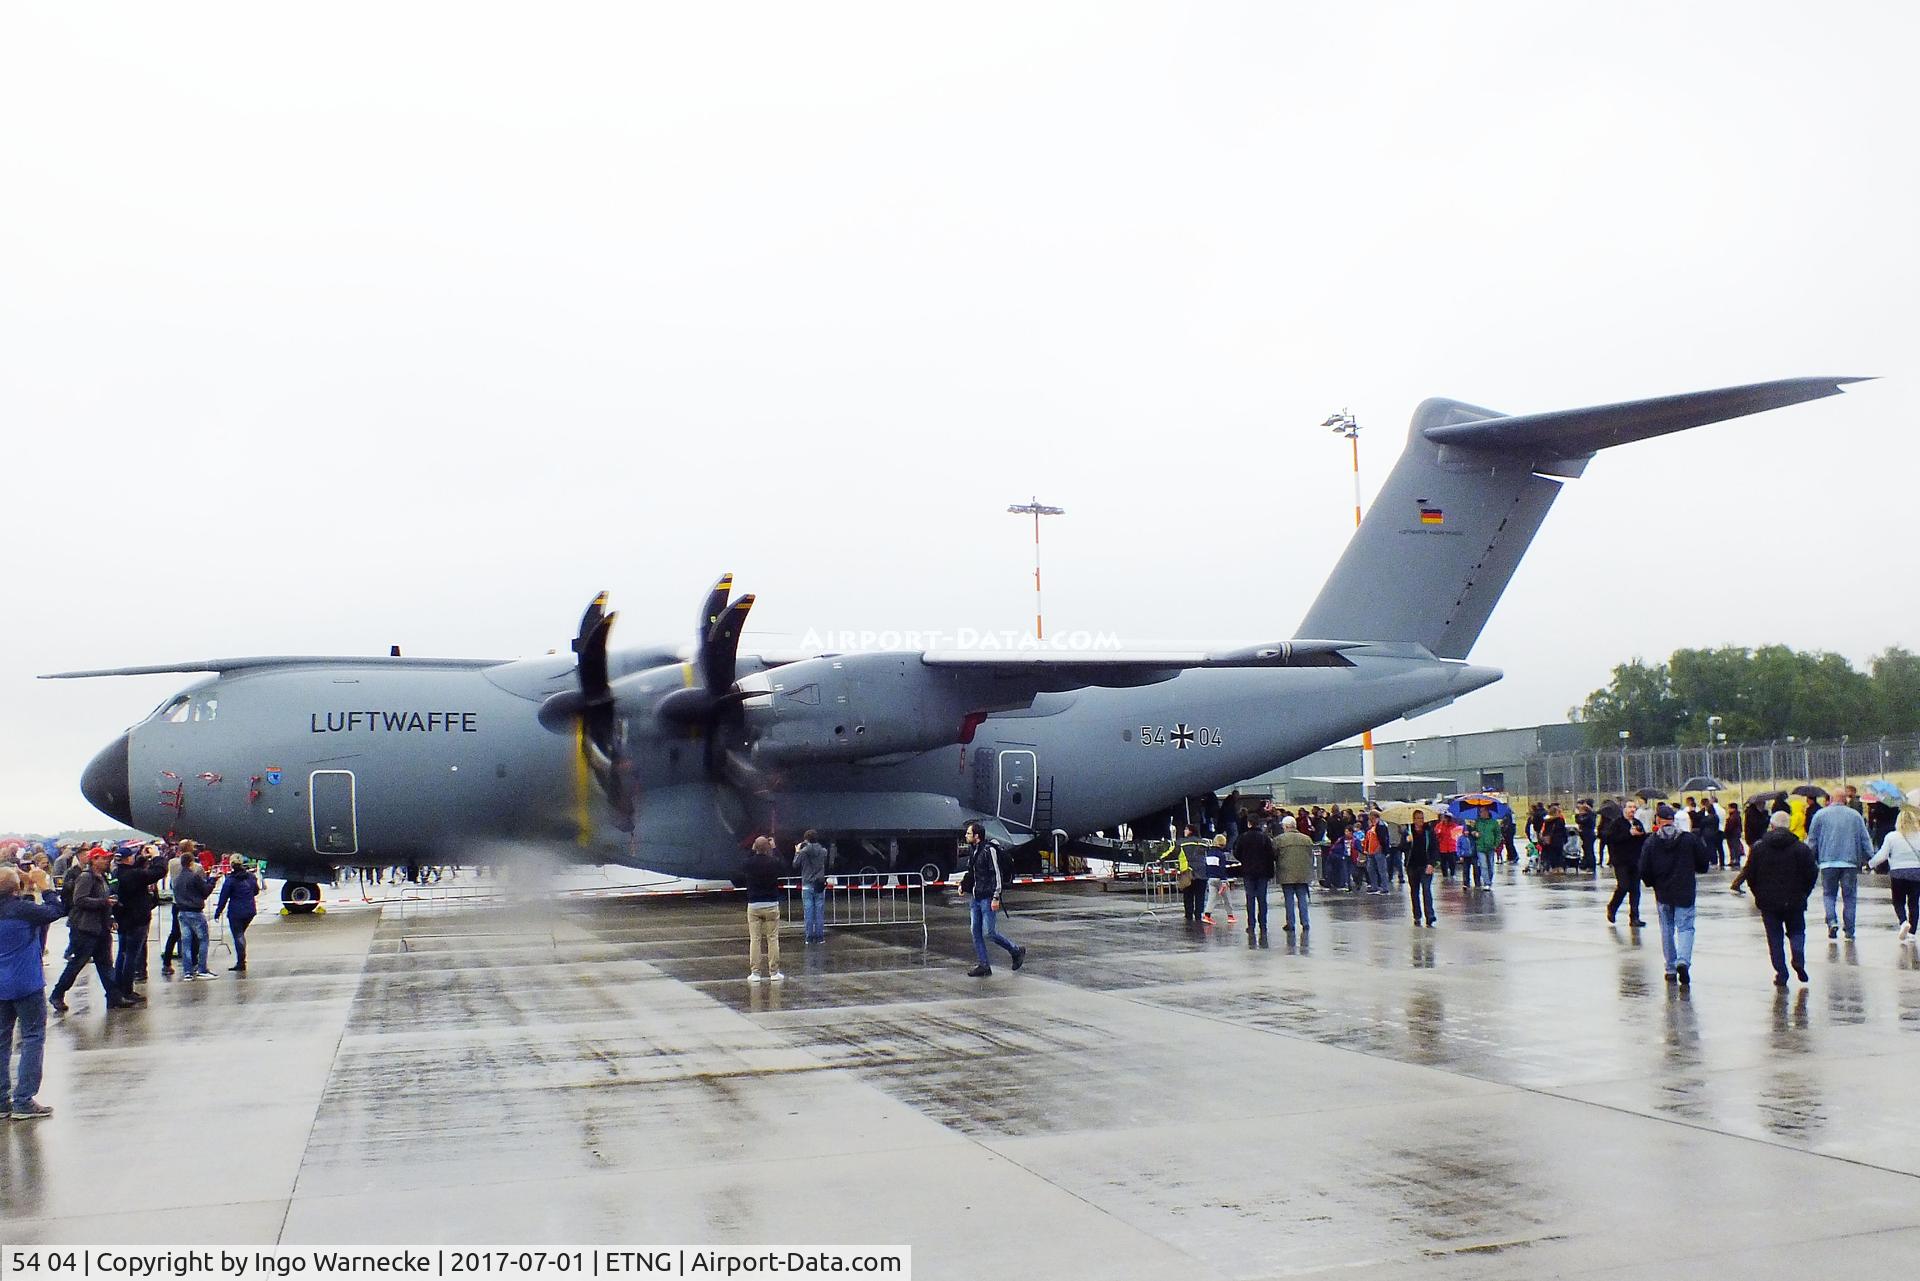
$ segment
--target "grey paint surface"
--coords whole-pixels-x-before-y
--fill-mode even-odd
[[[1603,881],[1518,879],[1503,871],[1492,896],[1440,888],[1441,928],[1413,932],[1401,898],[1317,900],[1311,942],[1249,949],[1238,930],[1198,937],[1124,893],[1019,891],[1008,930],[1033,950],[1025,972],[967,980],[964,913],[936,905],[931,949],[913,932],[837,932],[816,952],[788,940],[784,986],[748,987],[738,900],[614,900],[550,908],[534,901],[406,919],[363,910],[259,921],[248,977],[189,987],[154,982],[147,1010],[105,1019],[91,990],[50,1031],[49,1122],[0,1126],[0,1213],[11,1243],[179,1240],[183,1216],[206,1242],[910,1242],[923,1277],[976,1276],[981,1235],[1032,1274],[1247,1278],[1325,1269],[1366,1277],[1793,1276],[1839,1250],[1852,1271],[1897,1266],[1919,1242],[1920,1115],[1897,1104],[1897,1085],[1920,1066],[1920,965],[1891,939],[1889,909],[1873,894],[1857,944],[1814,944],[1812,987],[1775,996],[1751,908],[1704,877],[1697,987],[1683,995],[1660,983],[1658,939],[1601,921]],[[140,1206],[99,1214],[100,1174],[108,1161]],[[158,1106],[158,1082],[192,1079],[194,1106]]]

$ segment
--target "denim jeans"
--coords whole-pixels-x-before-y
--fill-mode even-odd
[[[206,964],[208,957],[208,926],[204,911],[184,911],[176,910],[181,927],[183,972],[187,975],[208,974]]]
[[[1687,965],[1690,969],[1695,933],[1696,906],[1675,907],[1663,903],[1658,905],[1658,915],[1666,974],[1675,974],[1677,965]]]
[[[804,924],[804,938],[808,941],[819,941],[825,938],[824,913],[826,893],[824,889],[817,889],[803,884],[801,890]]]
[[[44,990],[37,990],[25,996],[0,1001],[0,1108],[7,1110],[32,1103],[41,1084],[47,1011],[47,998]],[[8,1084],[16,1022],[20,1030],[20,1057],[18,1070],[12,1074],[11,1096],[9,1101]]]
[[[1432,890],[1432,872],[1411,874],[1408,883],[1414,921],[1418,923],[1423,919],[1429,922],[1436,920]]]
[[[1820,868],[1825,920],[1829,928],[1842,923],[1836,910],[1837,900],[1841,900],[1844,908],[1843,932],[1848,939],[1855,936],[1857,911],[1858,869],[1842,867],[1824,867]]]
[[[1368,854],[1366,858],[1365,868],[1368,887],[1376,892],[1383,892],[1388,886],[1387,858],[1385,854]]]
[[[1286,920],[1286,930],[1293,930],[1296,926],[1296,910],[1299,928],[1305,929],[1309,924],[1308,911],[1309,885],[1305,883],[1283,884],[1282,889]]]
[[[146,967],[147,955],[147,922],[129,922],[127,927],[119,930],[115,968],[115,983],[122,993],[131,993],[135,982],[141,971]]]
[[[1481,883],[1485,885],[1491,885],[1496,851],[1490,848],[1477,854]]]
[[[1245,879],[1245,891],[1247,902],[1247,928],[1250,933],[1257,928],[1261,931],[1267,930],[1268,914],[1268,895],[1271,878],[1258,878],[1250,876]]]
[[[1790,943],[1792,962],[1796,969],[1805,970],[1805,913],[1804,904],[1781,911],[1760,909],[1771,961],[1776,975],[1783,980],[1787,977],[1786,943]]]
[[[971,917],[972,937],[979,964],[983,967],[991,967],[986,944],[989,939],[1005,949],[1010,957],[1016,950],[1016,945],[1001,935],[996,927],[997,913],[991,900],[976,898],[971,901]]]
[[[1388,857],[1387,873],[1390,880],[1406,881],[1407,875],[1403,853],[1397,850],[1389,852]]]

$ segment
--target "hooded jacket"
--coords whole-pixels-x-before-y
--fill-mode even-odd
[[[1670,823],[1647,836],[1640,851],[1640,878],[1651,888],[1660,905],[1671,907],[1690,907],[1696,904],[1696,877],[1709,869],[1709,852],[1705,844],[1691,832],[1682,832]]]
[[[1757,907],[1776,912],[1797,908],[1804,909],[1808,897],[1819,882],[1819,872],[1814,852],[1787,829],[1773,829],[1753,844],[1743,877]]]

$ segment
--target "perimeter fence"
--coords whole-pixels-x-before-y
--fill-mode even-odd
[[[1647,788],[1667,796],[1679,791],[1688,780],[1702,776],[1714,777],[1734,792],[1773,790],[1810,782],[1845,785],[1877,777],[1920,772],[1920,734],[1859,739],[1807,740],[1788,738],[1773,741],[1687,746],[1602,748],[1543,754],[1529,759],[1524,766],[1524,786],[1510,790],[1533,799],[1624,796]]]

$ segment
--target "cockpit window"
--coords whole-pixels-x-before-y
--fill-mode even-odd
[[[207,696],[194,699],[192,703],[192,719],[196,721],[205,721],[210,722],[216,719],[218,710],[218,698],[211,696]]]
[[[156,711],[153,719],[169,723],[184,723],[189,717],[190,697],[184,693],[176,696]]]

